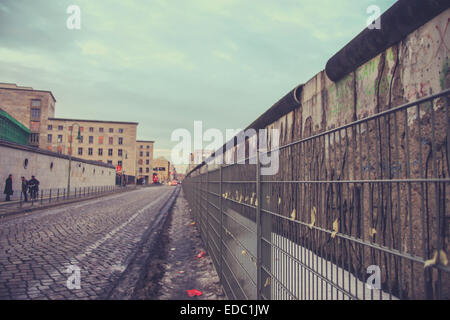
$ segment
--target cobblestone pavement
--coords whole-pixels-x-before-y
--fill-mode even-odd
[[[189,209],[188,204],[181,191],[172,210],[170,225],[167,231],[167,235],[169,240],[166,246],[168,253],[166,258],[162,266],[164,270],[164,274],[162,278],[159,282],[160,289],[155,299],[164,300],[221,300],[225,299],[220,281],[210,256],[207,254],[200,258],[196,256],[205,249],[196,226],[192,224],[193,221]],[[186,290],[197,289],[202,292],[202,296],[188,297]]]
[[[142,189],[75,204],[5,218],[0,221],[0,299],[101,299],[107,295],[129,263],[141,240],[142,236],[161,206],[165,203],[174,189],[170,187],[155,187]],[[74,271],[78,267],[80,271],[80,289],[69,289],[66,283],[76,284]],[[68,271],[70,265],[75,267]]]

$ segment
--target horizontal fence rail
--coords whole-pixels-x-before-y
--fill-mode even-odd
[[[364,119],[287,144],[266,153],[279,152],[279,171],[272,175],[261,175],[261,165],[259,159],[252,165],[249,157],[241,164],[213,165],[214,158],[193,170],[183,182],[183,189],[205,245],[212,259],[228,299],[350,299],[373,300],[408,299],[450,299],[450,269],[447,259],[450,225],[449,205],[450,159],[449,89],[441,93],[379,113]],[[265,153],[258,152],[257,157]]]
[[[127,187],[115,185],[111,186],[97,186],[75,187],[71,187],[69,193],[66,188],[39,189],[35,190],[27,188],[27,192],[23,192],[20,190],[15,190],[10,197],[10,201],[6,201],[0,202],[0,211],[11,211],[12,208],[20,208],[44,205],[69,200],[86,198],[98,195],[117,192],[127,189]]]

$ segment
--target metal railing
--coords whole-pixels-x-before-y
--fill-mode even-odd
[[[449,101],[450,89],[438,94],[376,114],[340,127],[298,140],[268,152],[279,152],[279,172],[273,175],[261,176],[261,163],[249,164],[250,157],[242,164],[222,165],[211,169],[211,160],[190,172],[183,182],[183,190],[208,252],[211,257],[229,299],[450,299],[450,268],[446,262],[449,244],[450,166],[450,130]]]
[[[0,211],[10,211],[10,209],[18,208],[31,207],[38,205],[45,205],[68,200],[79,199],[105,194],[126,190],[128,187],[113,185],[107,186],[96,186],[72,187],[68,193],[66,188],[39,189],[34,191],[27,189],[26,195],[20,190],[15,190],[9,201],[0,202]]]

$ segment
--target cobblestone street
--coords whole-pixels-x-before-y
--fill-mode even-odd
[[[157,187],[142,189],[70,205],[13,216],[0,221],[0,299],[101,299],[107,297],[115,284],[132,260],[135,252],[139,249],[143,236],[162,206],[166,203],[174,189],[173,187]],[[66,282],[73,274],[67,270],[70,265],[80,268],[80,289],[69,289]]]

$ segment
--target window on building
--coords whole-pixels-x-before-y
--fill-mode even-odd
[[[93,136],[89,136],[89,144],[93,144],[94,138]]]
[[[158,168],[153,168],[153,171],[158,171]]]
[[[99,132],[104,132],[104,128],[100,127],[102,128],[99,128]]]
[[[59,131],[63,130],[63,126],[62,125],[58,125],[58,130],[61,130]]]
[[[149,168],[147,167],[146,169],[146,173],[149,173]]]
[[[113,137],[109,137],[109,145],[113,145]]]
[[[122,160],[119,160],[118,162],[118,166],[122,166]]]
[[[150,156],[149,152],[146,152],[146,156],[149,157]]]
[[[144,152],[140,151],[140,157],[144,156],[143,155],[143,153]]]
[[[140,149],[143,149],[143,145],[140,145]]]
[[[139,173],[142,173],[143,172],[143,168],[141,166],[139,169]]]
[[[53,126],[52,128],[52,125],[48,125],[48,130],[52,130]]]
[[[113,128],[109,128],[109,133],[113,133],[114,131],[114,129]]]
[[[34,107],[41,107],[41,100],[37,99],[33,99],[31,102],[31,106]]]
[[[118,144],[121,145],[123,144],[123,139],[124,138],[120,137],[118,139]]]
[[[100,148],[98,150],[98,155],[101,156],[103,155],[103,150],[104,149]]]
[[[31,111],[31,120],[40,120],[41,112],[40,108],[32,108]]]
[[[57,141],[58,143],[62,143],[63,141],[63,135],[58,135]]]
[[[123,133],[124,131],[124,129],[123,128],[119,128],[118,131],[119,133]]]
[[[113,149],[108,149],[108,156],[113,156]]]
[[[80,136],[80,137],[79,141],[78,139],[79,143],[83,143],[83,136]]]
[[[98,144],[99,142],[99,144],[103,144],[104,137],[103,136],[99,136]]]
[[[148,149],[151,147],[148,145],[145,147]]]
[[[118,149],[118,156],[122,156],[123,152],[123,150],[122,149]]]
[[[111,164],[113,163],[112,160],[107,160],[107,164],[113,165]]]
[[[92,156],[93,154],[93,148],[88,148],[88,155]]]
[[[47,142],[50,143],[52,143],[52,134],[48,134],[47,138]]]
[[[94,128],[92,127],[90,127],[89,130],[89,132],[94,132]]]
[[[73,129],[72,125],[71,127],[70,125],[68,128],[69,131],[72,131]]]
[[[147,159],[146,162],[147,165],[149,165],[149,159]]]
[[[80,147],[78,149],[78,155],[82,155],[83,153],[83,149],[84,148]]]

